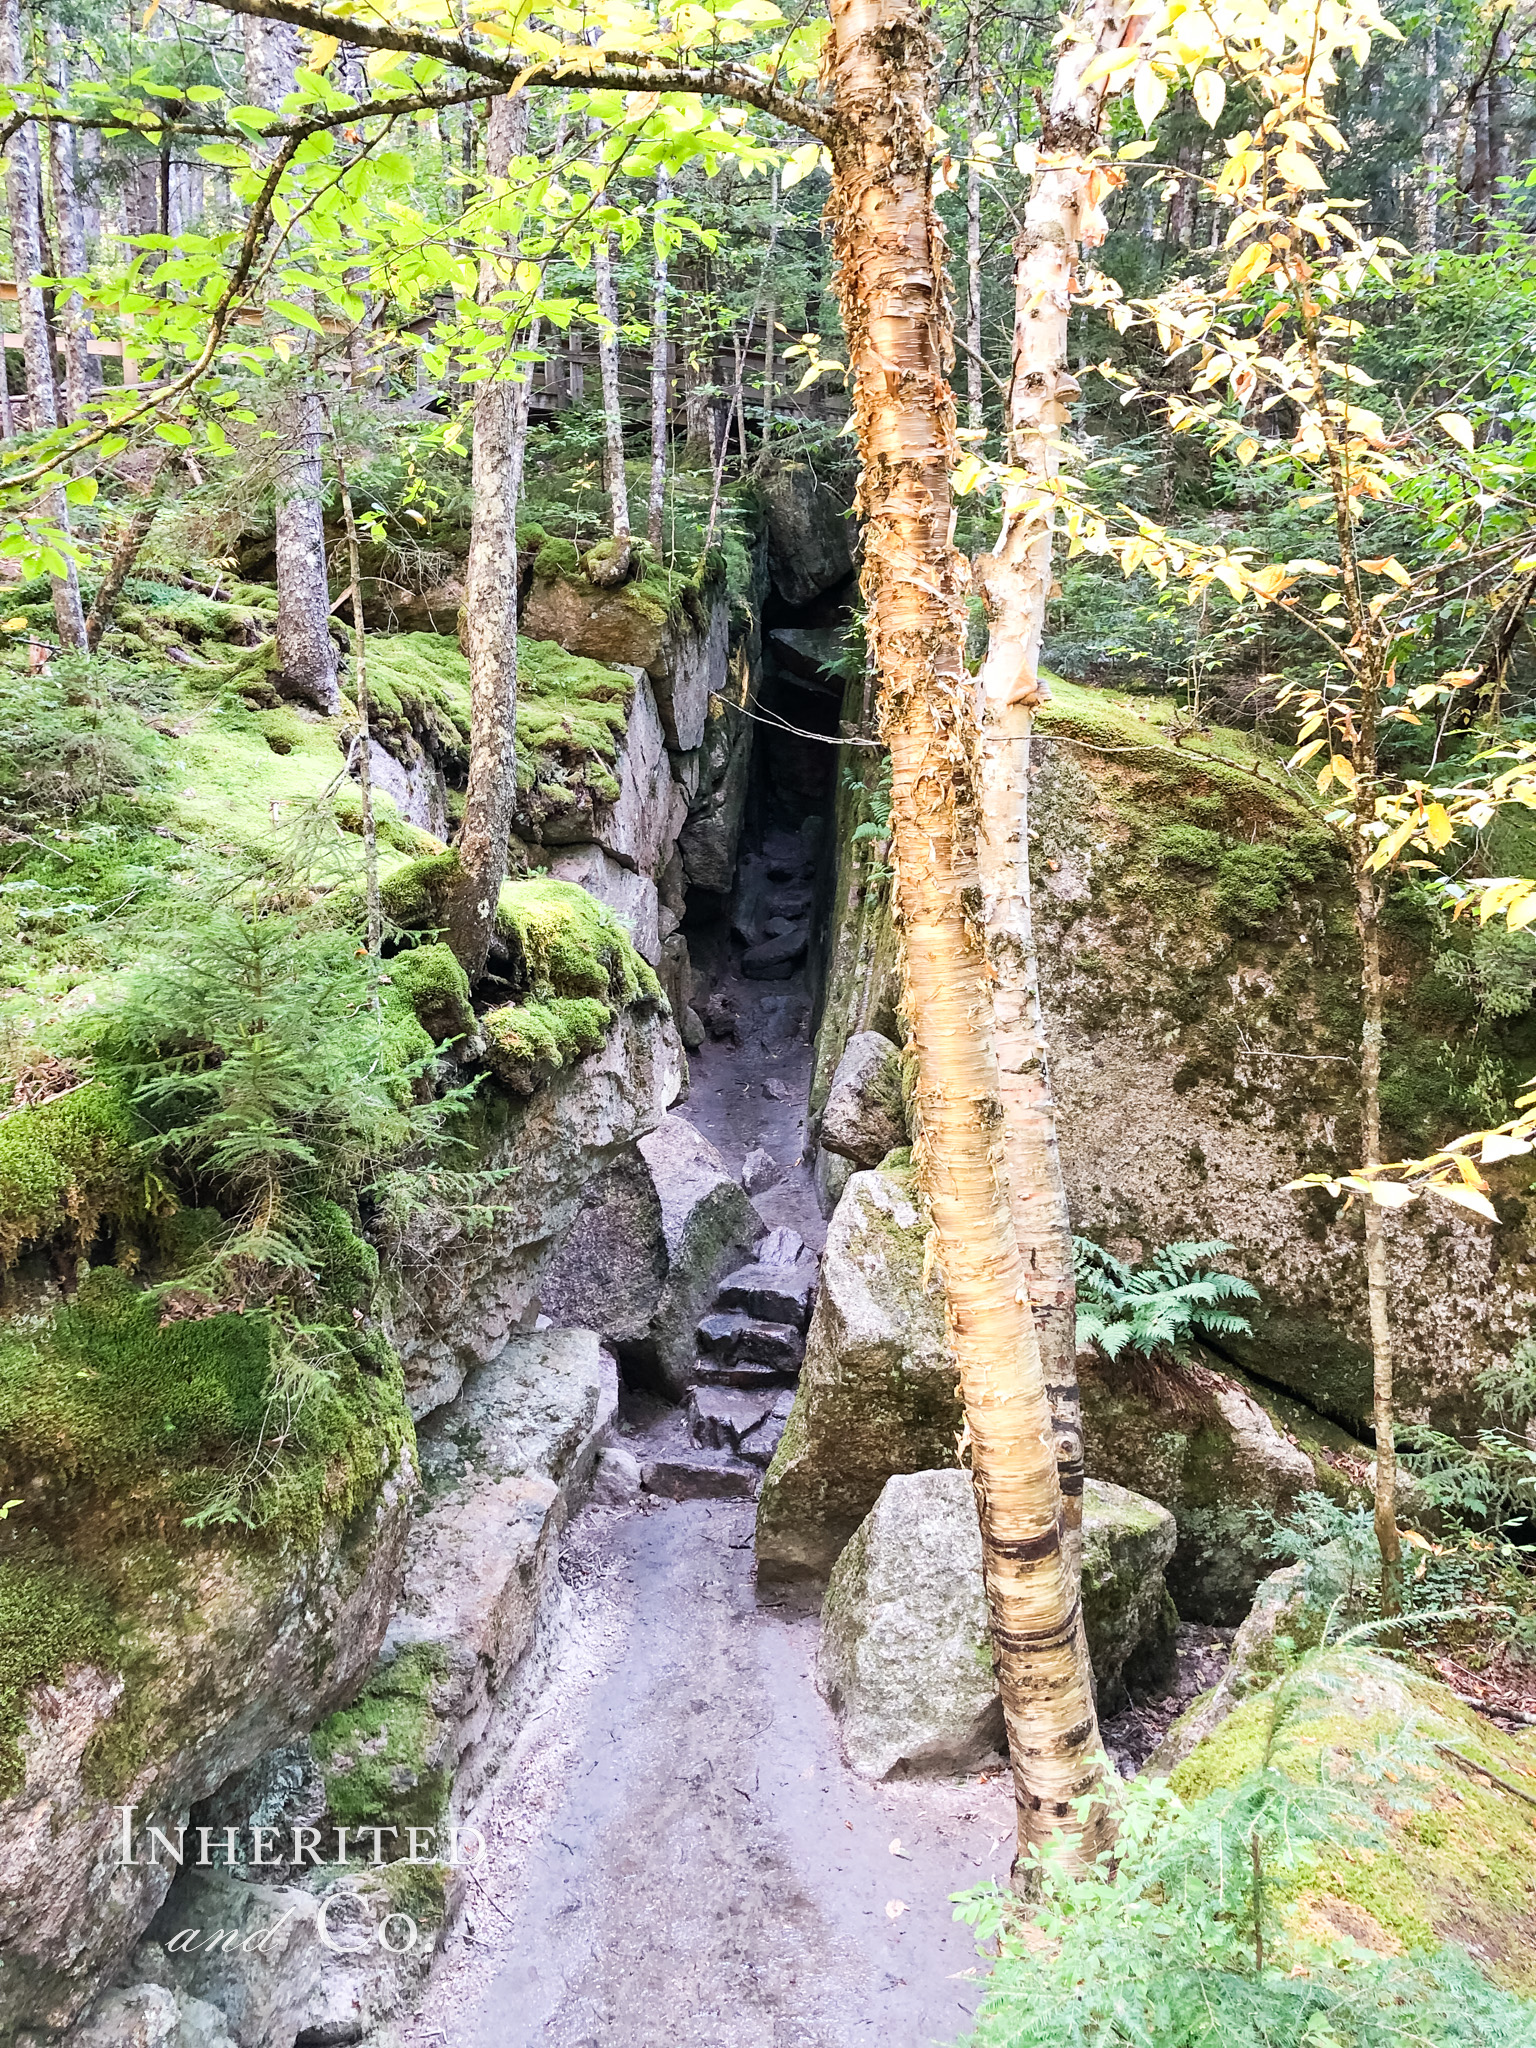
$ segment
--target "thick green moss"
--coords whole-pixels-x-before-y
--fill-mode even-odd
[[[1172,1788],[1188,1802],[1228,1789],[1269,1763],[1304,1782],[1315,1777],[1320,1765],[1388,1796],[1372,1798],[1382,1829],[1374,1842],[1341,1827],[1323,1846],[1317,1863],[1276,1885],[1275,1906],[1304,1916],[1337,1899],[1365,1912],[1391,1943],[1422,1951],[1449,1939],[1470,1947],[1490,1975],[1510,1989],[1536,1989],[1536,1923],[1531,1882],[1536,1771],[1527,1746],[1480,1719],[1442,1686],[1374,1658],[1331,1652],[1240,1705],[1171,1773]],[[1389,1761],[1395,1748],[1403,1760],[1373,1779],[1372,1760]],[[1524,1798],[1495,1783],[1521,1787]]]
[[[530,1092],[539,1079],[602,1047],[614,1015],[605,1003],[593,997],[557,997],[511,1005],[488,1012],[483,1020],[488,1062],[498,1078],[520,1092]]]
[[[639,1000],[662,1001],[660,983],[612,912],[576,884],[544,877],[503,884],[498,909],[498,931],[515,949],[521,961],[520,978],[535,1001],[548,1001],[555,997],[596,997],[622,1007]]]
[[[23,1777],[23,1758],[17,1739],[24,1727],[24,1703],[29,1692],[39,1684],[58,1682],[71,1667],[89,1663],[111,1666],[117,1634],[109,1596],[93,1576],[40,1541],[0,1524],[0,1799],[17,1789]]]
[[[452,1779],[445,1768],[428,1763],[427,1754],[439,1725],[431,1703],[432,1688],[444,1675],[442,1654],[434,1645],[423,1645],[407,1650],[372,1677],[356,1701],[321,1724],[310,1740],[325,1781],[329,1817],[336,1825],[393,1827],[399,1831],[391,1850],[398,1857],[407,1853],[407,1827],[438,1828],[446,1814]]]
[[[141,1291],[116,1267],[91,1272],[71,1301],[39,1329],[12,1328],[0,1336],[0,1484],[21,1493],[35,1475],[77,1483],[94,1493],[118,1526],[150,1526],[196,1514],[227,1489],[268,1429],[274,1346],[271,1322],[256,1309],[226,1309],[186,1291]],[[348,1519],[376,1488],[381,1472],[410,1431],[398,1362],[379,1346],[353,1340],[331,1357],[286,1425],[285,1448],[252,1511],[267,1535],[315,1539],[327,1518]],[[331,1319],[372,1284],[371,1257],[335,1204],[316,1204],[309,1217],[321,1274],[338,1286]]]
[[[441,943],[426,943],[395,955],[388,964],[392,989],[409,1004],[420,1024],[438,1044],[471,1031],[475,1023],[468,977],[449,948]]]
[[[24,1245],[47,1240],[71,1243],[81,1253],[87,1249],[104,1219],[130,1226],[145,1210],[145,1173],[134,1157],[138,1126],[124,1099],[100,1083],[91,1082],[40,1106],[19,1109],[0,1120],[0,1264],[9,1264]]]
[[[372,791],[376,839],[379,844],[409,856],[429,855],[439,851],[441,842],[400,817],[391,797],[376,788]],[[363,815],[361,790],[349,783],[338,792],[333,802],[337,822],[345,831],[361,836],[363,829]]]
[[[446,926],[450,893],[461,871],[456,853],[426,856],[409,862],[381,880],[381,901],[385,916],[402,930],[438,930]],[[360,885],[352,884],[344,891],[338,889],[333,900],[350,920],[361,905]]]
[[[413,733],[440,755],[451,759],[466,756],[470,730],[470,696],[468,663],[453,640],[430,632],[369,636],[367,674],[371,727],[386,732]]]
[[[568,539],[545,536],[534,559],[533,570],[535,577],[542,581],[552,581],[562,575],[574,578],[581,574],[580,556],[574,543]]]

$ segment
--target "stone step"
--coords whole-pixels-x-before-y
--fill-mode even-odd
[[[697,1361],[695,1371],[699,1385],[740,1388],[751,1390],[793,1388],[794,1381],[789,1374],[779,1371],[772,1366],[748,1360],[725,1364],[703,1356]]]
[[[728,1499],[750,1500],[756,1497],[762,1474],[757,1466],[720,1453],[700,1449],[682,1450],[648,1462],[642,1466],[641,1483],[646,1492],[675,1500]]]
[[[714,1362],[722,1364],[753,1363],[770,1367],[777,1372],[792,1374],[798,1372],[803,1357],[804,1341],[801,1331],[788,1323],[760,1320],[739,1311],[717,1311],[701,1319],[696,1332],[699,1348]]]
[[[817,1269],[807,1263],[779,1265],[755,1264],[737,1269],[722,1282],[716,1293],[716,1308],[723,1310],[738,1310],[760,1322],[790,1324],[803,1331],[807,1325],[817,1282]]]
[[[794,1397],[789,1389],[768,1388],[752,1391],[714,1386],[695,1387],[689,1397],[688,1418],[693,1441],[702,1448],[726,1451],[766,1468],[781,1437]]]

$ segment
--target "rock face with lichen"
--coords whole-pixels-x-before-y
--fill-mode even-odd
[[[853,1175],[831,1220],[794,1408],[761,1490],[755,1544],[762,1579],[826,1575],[892,1475],[953,1463],[961,1419],[953,1366],[945,1335],[942,1293],[923,1273],[927,1227],[909,1173],[876,1170]]]
[[[1005,1750],[1002,1710],[994,1672],[975,1497],[968,1473],[953,1468],[893,1476],[836,1562],[823,1605],[817,1681],[836,1712],[848,1762],[863,1775],[880,1778],[922,1771],[971,1769]],[[1156,1686],[1168,1678],[1175,1624],[1162,1576],[1174,1542],[1174,1521],[1165,1509],[1122,1488],[1089,1483],[1084,1500],[1083,1614],[1101,1714],[1119,1711],[1130,1687]]]
[[[1184,1611],[1235,1620],[1267,1566],[1246,1506],[1284,1507],[1309,1483],[1343,1494],[1364,1479],[1369,1459],[1370,1374],[1359,1219],[1320,1189],[1290,1190],[1300,1174],[1349,1168],[1359,1151],[1353,1080],[1358,1034],[1357,964],[1346,875],[1325,824],[1261,741],[1224,732],[1176,746],[1156,717],[1065,684],[1037,720],[1030,785],[1035,904],[1053,1091],[1073,1227],[1133,1261],[1166,1242],[1222,1238],[1234,1248],[1221,1261],[1261,1290],[1252,1338],[1226,1344],[1225,1392],[1176,1414],[1108,1370],[1085,1379],[1089,1469],[1168,1502],[1180,1516],[1180,1550],[1169,1577]],[[1388,1218],[1394,1342],[1401,1412],[1461,1430],[1488,1419],[1478,1376],[1526,1339],[1536,1297],[1524,1178],[1517,1162],[1487,1170],[1504,1221],[1497,1228],[1428,1202]],[[1384,1096],[1390,1143],[1410,1153],[1482,1119],[1458,1079],[1486,1060],[1511,1084],[1536,1065],[1536,1022],[1486,1023],[1468,1044],[1468,1001],[1455,972],[1436,973],[1432,931],[1405,898],[1388,908],[1389,1021]],[[887,890],[855,828],[882,815],[873,757],[854,761],[840,793],[832,946],[811,1108],[822,1111],[847,1044],[870,1028],[894,1036],[897,977]],[[817,1179],[835,1199],[843,1170],[823,1151]]]
[[[1185,1619],[1228,1625],[1239,1622],[1272,1563],[1266,1544],[1266,1515],[1283,1520],[1300,1493],[1321,1490],[1342,1502],[1357,1497],[1368,1475],[1362,1446],[1302,1404],[1257,1386],[1240,1374],[1203,1368],[1148,1367],[1124,1356],[1113,1365],[1085,1352],[1078,1357],[1086,1464],[1092,1476],[1122,1484],[1164,1503],[1178,1518],[1178,1542],[1166,1575],[1179,1612]]]
[[[654,1012],[623,1011],[599,1050],[562,1071],[524,1100],[497,1093],[487,1097],[476,1149],[479,1160],[490,1170],[516,1169],[496,1188],[494,1227],[478,1227],[452,1207],[416,1217],[396,1250],[404,1285],[391,1322],[414,1414],[422,1416],[454,1397],[468,1371],[492,1358],[518,1326],[538,1313],[538,1273],[581,1214],[584,1193],[593,1179],[661,1121],[681,1086],[681,1057],[675,1034]]]
[[[864,1168],[877,1167],[889,1152],[906,1145],[908,1137],[902,1097],[902,1065],[899,1047],[877,1032],[863,1031],[850,1037],[837,1066],[821,1117],[820,1136],[822,1147]]]

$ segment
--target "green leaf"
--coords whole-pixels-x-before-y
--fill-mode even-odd
[[[321,323],[310,310],[290,300],[275,299],[269,302],[271,311],[281,315],[293,323],[322,336],[325,331]]]

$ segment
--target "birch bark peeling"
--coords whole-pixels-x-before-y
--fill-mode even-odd
[[[892,766],[896,896],[918,1067],[919,1161],[932,1214],[971,1445],[990,1615],[1016,1790],[1020,1850],[1062,1834],[1091,1857],[1103,1831],[1102,1807],[1083,1821],[1073,1805],[1100,1786],[1103,1769],[1076,1579],[1068,1564],[1051,1418],[1007,1190],[990,988],[974,853],[973,716],[963,657],[965,566],[949,542],[956,419],[948,378],[952,339],[942,233],[930,200],[930,114],[936,50],[917,9],[902,0],[833,0],[829,66],[841,120],[830,205],[862,467],[859,489],[868,624]]]
[[[1039,677],[1039,658],[1052,575],[1050,500],[1042,489],[1060,468],[1059,433],[1079,388],[1067,366],[1073,266],[1094,212],[1087,159],[1098,139],[1104,87],[1083,85],[1083,74],[1094,57],[1121,44],[1131,24],[1132,0],[1086,0],[1073,22],[1079,33],[1060,52],[1025,218],[1015,248],[1015,325],[1007,426],[1008,461],[1026,480],[1011,487],[997,544],[975,564],[991,631],[978,686],[982,738],[980,766],[980,868],[1003,1110],[1003,1141],[1013,1215],[1052,1409],[1059,1474],[1074,1562],[1080,1557],[1084,1446],[1075,1359],[1075,1292],[1070,1223],[1060,1161],[1041,1006],[1029,876],[1028,774],[1033,711],[1049,695]]]

